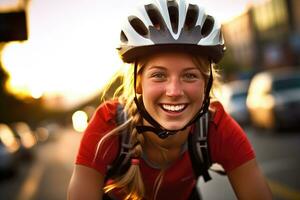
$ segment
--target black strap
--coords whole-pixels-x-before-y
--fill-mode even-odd
[[[119,145],[119,152],[118,156],[109,167],[107,172],[106,175],[105,180],[107,180],[112,177],[122,174],[129,168],[130,162],[129,163],[130,158],[130,154],[129,152],[131,148],[130,138],[130,134],[127,129],[123,129],[119,135],[120,140]],[[119,125],[123,124],[127,119],[127,115],[124,111],[123,105],[119,104],[118,104],[117,108],[116,117],[116,124]]]
[[[189,200],[201,200],[202,198],[201,194],[198,188],[196,187],[198,186],[195,186],[192,191],[188,199]]]
[[[212,164],[210,158],[208,144],[208,134],[209,116],[209,112],[206,112],[195,124],[195,126],[193,134],[190,134],[188,140],[188,147],[189,153],[191,160],[193,169],[196,176],[197,177],[203,176],[205,182],[211,180],[208,170]]]
[[[106,193],[103,193],[102,200],[115,200]]]
[[[173,135],[177,133],[177,131],[163,131],[160,129],[154,128],[156,127],[148,126],[137,126],[135,127],[138,133],[143,133],[148,131],[156,133],[159,137],[163,139],[171,135]]]

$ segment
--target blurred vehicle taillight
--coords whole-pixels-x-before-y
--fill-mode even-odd
[[[20,148],[20,144],[16,139],[11,129],[10,129],[8,125],[4,124],[0,124],[0,139],[2,142],[10,152],[15,152]]]

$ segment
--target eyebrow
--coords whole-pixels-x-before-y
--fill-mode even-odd
[[[147,68],[149,69],[156,69],[154,68],[162,69],[166,69],[166,67],[158,65],[152,65]]]
[[[196,70],[200,71],[201,70],[197,67],[188,67],[190,68],[186,68],[182,71]]]
[[[156,68],[165,70],[166,68],[166,67],[158,65],[151,65],[151,67],[150,65],[148,69],[155,69]],[[190,67],[183,69],[183,71],[196,70],[201,70],[197,67]]]

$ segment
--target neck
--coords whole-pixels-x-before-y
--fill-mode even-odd
[[[191,129],[191,125],[184,130],[183,131],[179,131],[173,135],[168,136],[168,137],[163,139],[157,136],[155,133],[151,132],[144,132],[143,135],[144,136],[146,145],[147,145],[153,148],[155,146],[159,146],[163,148],[169,149],[181,147],[185,142]],[[151,124],[144,119],[143,120],[143,124],[147,126],[152,126]]]
[[[180,131],[173,135],[171,135],[164,139],[159,138],[157,135],[151,132],[146,132],[144,133],[145,143],[150,146],[159,146],[163,148],[169,149],[181,147],[185,142],[187,139],[188,135],[190,131],[190,127],[188,127],[188,128],[182,131]]]
[[[159,138],[157,135],[151,132],[147,132],[143,133],[144,139],[145,139],[143,145],[143,150],[146,155],[148,160],[152,163],[161,167],[161,168],[165,168],[167,167],[172,163],[179,158],[183,146],[187,140],[189,132],[190,132],[190,127],[189,127],[183,131],[181,131],[164,139]]]

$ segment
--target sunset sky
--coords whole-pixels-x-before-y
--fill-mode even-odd
[[[10,90],[15,93],[22,94],[30,94],[37,97],[43,94],[48,96],[62,94],[69,99],[80,99],[91,96],[103,86],[103,85],[118,68],[122,64],[115,49],[119,36],[119,28],[121,21],[127,12],[139,2],[139,0],[108,0],[110,1],[96,0],[83,1],[75,0],[31,0],[28,7],[29,40],[21,43],[11,43],[6,45],[2,55],[2,62],[5,68],[10,74],[11,78],[9,84]],[[207,12],[217,17],[219,21],[224,22],[243,12],[252,1],[248,0],[193,0],[200,2],[206,7]],[[8,5],[12,5],[12,0],[0,0],[0,9]]]

